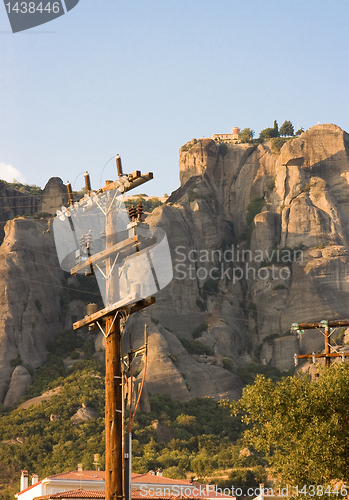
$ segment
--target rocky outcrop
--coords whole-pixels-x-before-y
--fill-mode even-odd
[[[60,393],[62,386],[58,386],[55,388],[45,392],[41,395],[27,400],[18,406],[18,409],[25,409],[29,408],[34,405],[39,404],[44,401],[48,401],[54,396]]]
[[[321,337],[308,332],[298,344],[293,337],[284,337],[293,322],[316,320],[347,316],[348,287],[349,185],[348,135],[334,124],[314,126],[299,137],[286,142],[279,155],[272,154],[269,145],[229,144],[224,148],[210,138],[190,142],[180,152],[180,167],[181,187],[172,194],[165,206],[157,208],[147,219],[150,224],[163,226],[168,236],[174,263],[174,280],[160,295],[151,315],[178,336],[193,337],[212,348],[216,356],[229,356],[233,361],[237,371],[242,360],[248,360],[267,335],[282,336],[271,341],[269,348],[262,351],[260,361],[268,362],[284,370],[293,366],[293,351],[307,352],[321,348]],[[248,224],[246,217],[249,213],[254,215],[254,227]],[[206,327],[197,339],[197,327],[204,324]],[[255,212],[256,200],[262,205]]]
[[[41,212],[48,213],[55,216],[57,210],[60,210],[62,206],[68,202],[67,188],[59,177],[50,178],[42,192],[41,199]]]
[[[45,345],[56,337],[57,333],[62,330],[60,297],[62,285],[61,281],[64,276],[58,264],[52,235],[47,232],[47,222],[18,218],[7,222],[5,229],[5,238],[0,248],[1,287],[3,291],[1,295],[0,306],[0,402],[4,400],[10,382],[10,392],[6,401],[13,400],[14,388],[16,384],[23,389],[23,384],[19,386],[17,375],[14,371],[11,360],[34,369],[42,365],[46,358],[47,352]]]
[[[291,323],[347,317],[347,305],[349,297],[349,136],[334,124],[314,126],[299,137],[286,141],[279,154],[273,154],[270,144],[221,144],[211,139],[192,140],[181,149],[179,163],[181,185],[162,206],[155,209],[147,218],[148,224],[162,227],[166,232],[172,254],[174,277],[171,283],[157,295],[155,304],[130,318],[127,324],[124,346],[127,350],[127,332],[133,331],[134,349],[142,345],[144,324],[148,324],[149,350],[144,393],[167,393],[178,400],[187,401],[196,396],[210,396],[218,399],[239,397],[242,385],[238,375],[241,367],[254,360],[286,370],[293,366],[293,354],[321,350],[323,339],[318,332],[307,332],[299,339],[290,334]],[[13,371],[11,360],[20,357],[23,366],[38,367],[46,357],[45,344],[54,337],[60,328],[68,328],[71,321],[83,316],[81,303],[73,301],[66,309],[68,313],[63,323],[56,285],[63,277],[56,258],[52,238],[43,222],[16,219],[7,223],[5,240],[0,248],[1,266],[4,293],[0,305],[0,400],[4,400]],[[96,341],[96,356],[103,361],[103,338],[99,335]],[[140,363],[134,375],[139,389],[145,367]]]
[[[7,221],[12,219],[17,216],[21,216],[25,214],[33,214],[40,211],[41,201],[40,197],[34,196],[16,189],[9,187],[7,183],[1,180],[0,181],[0,241],[2,241],[4,236],[4,228]]]
[[[3,403],[6,406],[14,406],[21,397],[25,395],[27,386],[31,384],[32,378],[30,374],[27,369],[23,366],[19,365],[14,370],[11,377],[10,385]]]
[[[24,186],[19,190],[12,188],[5,182],[0,179],[0,241],[2,241],[4,236],[4,228],[7,221],[23,215],[29,216],[41,213],[55,215],[56,211],[63,205],[67,203],[68,199],[67,190],[61,179],[57,177],[54,177],[49,179],[44,189],[35,195],[27,192]]]
[[[85,421],[86,421],[98,418],[99,416],[98,412],[92,408],[84,406],[83,407],[78,409],[77,411],[71,418],[74,424],[79,424]]]

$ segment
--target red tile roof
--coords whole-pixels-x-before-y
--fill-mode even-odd
[[[51,500],[79,499],[105,499],[105,491],[92,491],[80,489],[76,490],[73,490],[46,495],[34,498],[34,500]],[[184,494],[178,495],[162,495],[160,496],[156,495],[156,500],[201,500],[209,497],[205,491],[200,492],[198,491],[199,494],[189,495]],[[132,490],[132,499],[138,500],[141,499],[154,498],[154,493],[147,495],[145,491],[139,490]],[[226,498],[231,499],[235,497],[229,497],[211,492],[210,498],[214,497],[220,499]]]
[[[85,470],[81,471],[71,471],[58,474],[47,477],[47,479],[55,479],[78,480],[82,479],[87,480],[105,480],[105,471],[90,471]],[[144,482],[158,484],[193,484],[188,480],[172,479],[147,473],[141,474],[132,473],[132,483],[140,483]]]
[[[63,492],[55,493],[34,498],[34,500],[45,500],[62,499],[60,500],[67,499],[105,499],[105,491],[96,491],[84,490],[79,488],[78,490],[71,490]]]
[[[158,490],[156,496],[156,500],[176,500],[213,498],[218,500],[233,498],[226,495],[222,495],[214,491],[206,492],[206,486],[186,479],[185,480],[173,479],[168,478],[149,473],[141,474],[132,473],[132,484],[141,486],[150,485],[148,489]],[[94,481],[98,481],[101,488],[105,488],[103,484],[105,479],[105,471],[89,471],[84,470],[80,471],[74,471],[66,472],[50,476],[18,493],[18,499],[22,493],[47,480]],[[146,498],[150,499],[154,497],[149,490],[148,494],[145,488],[132,490],[132,497],[136,499]],[[42,500],[48,500],[52,498],[75,498],[67,495],[68,493],[80,491],[78,490],[70,490],[64,493],[65,496],[58,496],[48,495],[36,498]],[[103,498],[104,492],[83,490],[79,489],[86,494],[103,495],[101,496],[78,496],[77,498]],[[165,491],[165,487],[174,487],[177,486],[178,495],[162,495]],[[63,492],[55,494],[56,495],[63,495]],[[189,492],[189,488],[194,490]],[[164,489],[163,493],[160,489]]]
[[[143,474],[140,474],[132,473],[132,483],[143,483],[166,484],[171,484],[175,485],[178,484],[189,485],[196,484],[189,481],[191,480],[185,479],[172,479],[147,473]]]
[[[76,470],[78,471],[70,471],[53,475],[52,476],[48,476],[47,479],[56,479],[77,480],[82,480],[80,479],[89,480],[105,480],[105,471],[90,471],[84,470],[80,471]]]

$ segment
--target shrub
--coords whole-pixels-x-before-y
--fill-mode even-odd
[[[253,195],[247,208],[246,219],[246,221],[249,227],[253,224],[255,216],[260,213],[265,203],[265,201],[263,197],[259,197],[258,195]]]
[[[330,341],[331,345],[339,345],[343,343],[343,339],[345,335],[345,328],[342,328],[338,330],[338,331],[335,335],[331,336]]]
[[[222,156],[223,158],[228,152],[228,147],[226,143],[223,142],[219,144],[218,149],[218,154]]]
[[[234,364],[232,359],[227,357],[223,357],[225,358],[222,358],[223,368],[233,373],[234,373]]]
[[[172,467],[165,468],[163,472],[164,477],[170,478],[173,479],[186,479],[186,475],[185,473],[180,467],[176,466],[172,466]]]
[[[279,136],[279,134],[278,125],[276,120],[274,120],[274,125],[272,128],[270,127],[264,129],[260,132],[259,139],[264,140],[270,138],[275,138]]]
[[[282,147],[286,141],[286,139],[281,137],[277,137],[272,140],[271,149],[273,153],[278,154],[279,154]]]
[[[268,192],[272,192],[275,188],[275,178],[271,178],[267,180],[266,184],[266,188]]]
[[[254,135],[254,131],[252,129],[248,128],[244,128],[240,133],[240,141],[243,143],[247,143],[252,141]]]
[[[18,358],[11,359],[11,362],[10,363],[12,367],[15,367],[23,364],[22,360],[20,356],[16,357]]]
[[[148,199],[144,199],[144,195],[140,195],[136,198],[133,198],[124,202],[124,203],[127,209],[130,205],[136,206],[140,204],[140,202],[143,206],[143,208],[144,212],[151,213],[154,209],[163,204],[159,199],[159,198],[155,197]]]
[[[195,339],[199,338],[204,331],[207,331],[208,327],[207,323],[205,322],[204,322],[196,328],[195,329],[192,333],[193,338]]]
[[[203,288],[203,295],[206,296],[206,294],[218,294],[219,292],[219,287],[217,281],[218,280],[209,279],[204,283]]]
[[[188,142],[184,145],[182,146],[180,150],[181,152],[185,152],[189,150],[194,144],[190,141]]]
[[[286,286],[282,284],[278,284],[280,285],[277,285],[272,289],[277,290],[281,290],[286,289]]]
[[[187,350],[190,354],[194,354],[201,355],[203,354],[212,356],[214,354],[213,350],[196,340],[191,340],[183,338],[179,338],[182,344]]]
[[[203,301],[199,299],[197,299],[196,302],[196,304],[199,310],[202,312],[206,310],[206,303]]]
[[[168,356],[175,365],[176,366],[178,366],[179,362],[179,361],[178,357],[172,354],[173,353],[168,353]]]

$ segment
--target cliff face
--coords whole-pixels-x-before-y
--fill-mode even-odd
[[[347,317],[349,293],[349,149],[348,134],[334,125],[318,125],[284,144],[279,155],[272,153],[269,145],[231,144],[221,145],[208,138],[194,141],[182,148],[179,162],[181,185],[163,206],[157,208],[146,220],[151,225],[161,226],[167,234],[173,259],[174,280],[156,296],[156,304],[129,319],[127,329],[133,332],[135,349],[142,343],[144,323],[149,325],[149,361],[145,388],[150,392],[168,393],[179,401],[198,396],[238,398],[243,384],[238,376],[240,368],[255,358],[284,370],[293,367],[293,353],[315,351],[324,347],[321,333],[307,332],[300,341],[289,333],[291,323]],[[59,298],[62,275],[55,253],[52,235],[45,232],[44,222],[17,219],[7,223],[5,240],[0,248],[3,294],[0,305],[0,399],[9,404],[18,396],[13,387],[7,391],[11,376],[15,387],[29,383],[25,366],[38,367],[46,357],[45,345],[61,329],[68,327],[61,322]],[[18,357],[22,359],[24,368],[15,370],[10,361]],[[104,347],[100,333],[96,341],[97,351]],[[207,354],[199,353],[203,343]],[[74,312],[82,318],[83,312]]]
[[[35,195],[9,187],[8,184],[0,180],[0,241],[2,241],[4,234],[4,229],[6,222],[18,216],[34,214],[44,212],[54,215],[59,208],[68,201],[67,191],[61,179],[57,177],[52,177],[47,183],[40,195]]]
[[[31,368],[37,368],[44,362],[47,352],[45,347],[63,328],[60,318],[60,304],[61,282],[63,275],[57,259],[52,235],[46,232],[48,223],[18,218],[8,222],[5,228],[5,238],[0,248],[0,266],[2,291],[0,303],[0,399],[10,406],[23,395],[26,387],[30,381],[30,374]],[[14,368],[16,359],[18,363],[20,357],[23,365],[20,370]]]
[[[155,210],[147,220],[151,224],[163,226],[169,238],[175,268],[173,281],[158,297],[152,313],[161,325],[177,335],[196,339],[213,349],[217,358],[231,356],[236,370],[254,354],[260,355],[260,361],[286,370],[293,367],[293,352],[306,352],[323,348],[322,335],[315,333],[306,334],[301,342],[288,333],[293,322],[346,317],[349,296],[348,221],[349,180],[348,135],[335,125],[319,125],[310,129],[300,137],[286,142],[279,155],[273,154],[267,145],[230,144],[223,148],[210,139],[199,140],[180,151],[180,173],[182,186],[172,194],[166,205]],[[254,217],[254,228],[246,219]]]
[[[31,214],[37,212],[41,203],[39,198],[21,192],[16,189],[11,188],[5,183],[0,180],[0,242],[4,236],[4,228],[7,220],[11,220],[16,216],[22,215],[26,213]]]

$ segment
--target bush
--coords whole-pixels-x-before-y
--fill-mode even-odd
[[[154,209],[163,204],[157,197],[154,197],[146,200],[142,195],[139,195],[138,198],[134,198],[126,201],[124,203],[127,209],[130,205],[136,206],[142,203],[144,212],[151,213]]]
[[[39,299],[36,299],[35,302],[35,304],[39,312],[41,312],[42,308],[42,305]]]
[[[264,129],[260,132],[259,139],[264,140],[270,138],[277,138],[279,135],[278,125],[276,120],[274,121],[274,125],[272,128],[270,127]]]
[[[286,289],[286,286],[281,284],[277,285],[272,289],[275,290],[281,290]]]
[[[282,147],[286,141],[286,139],[281,137],[277,137],[272,140],[271,149],[273,153],[278,154],[279,154]]]
[[[16,357],[18,358],[11,359],[11,362],[10,363],[12,367],[15,367],[23,364],[22,360],[20,356]]]
[[[232,359],[227,357],[223,357],[225,358],[222,358],[223,368],[233,373],[235,373],[234,368],[234,364]]]
[[[214,294],[214,295],[219,293],[219,287],[217,281],[218,280],[209,279],[204,283],[203,288],[203,295],[206,299],[206,295],[209,294]]]
[[[176,366],[178,367],[179,361],[178,357],[172,354],[173,353],[168,353],[168,356],[175,365]]]
[[[203,332],[207,331],[208,327],[207,323],[205,322],[204,322],[196,328],[192,333],[193,338],[196,339],[200,337]]]
[[[168,478],[175,479],[186,479],[186,475],[185,473],[180,467],[176,466],[172,466],[172,467],[165,468],[163,471],[163,476]]]
[[[253,195],[247,208],[246,219],[246,221],[249,227],[253,224],[255,216],[260,213],[265,203],[265,201],[263,197],[259,197],[258,195]]]
[[[271,178],[267,180],[266,184],[266,188],[268,192],[272,192],[275,188],[275,178],[271,179]]]
[[[187,350],[190,354],[202,355],[203,354],[212,356],[214,354],[213,350],[209,348],[200,342],[196,340],[191,340],[183,338],[179,338],[182,344]]]
[[[247,143],[252,141],[254,135],[254,131],[252,129],[248,128],[244,128],[240,133],[240,141],[243,143]]]
[[[223,158],[228,152],[228,147],[226,143],[223,142],[219,144],[218,149],[218,154],[222,156]]]

